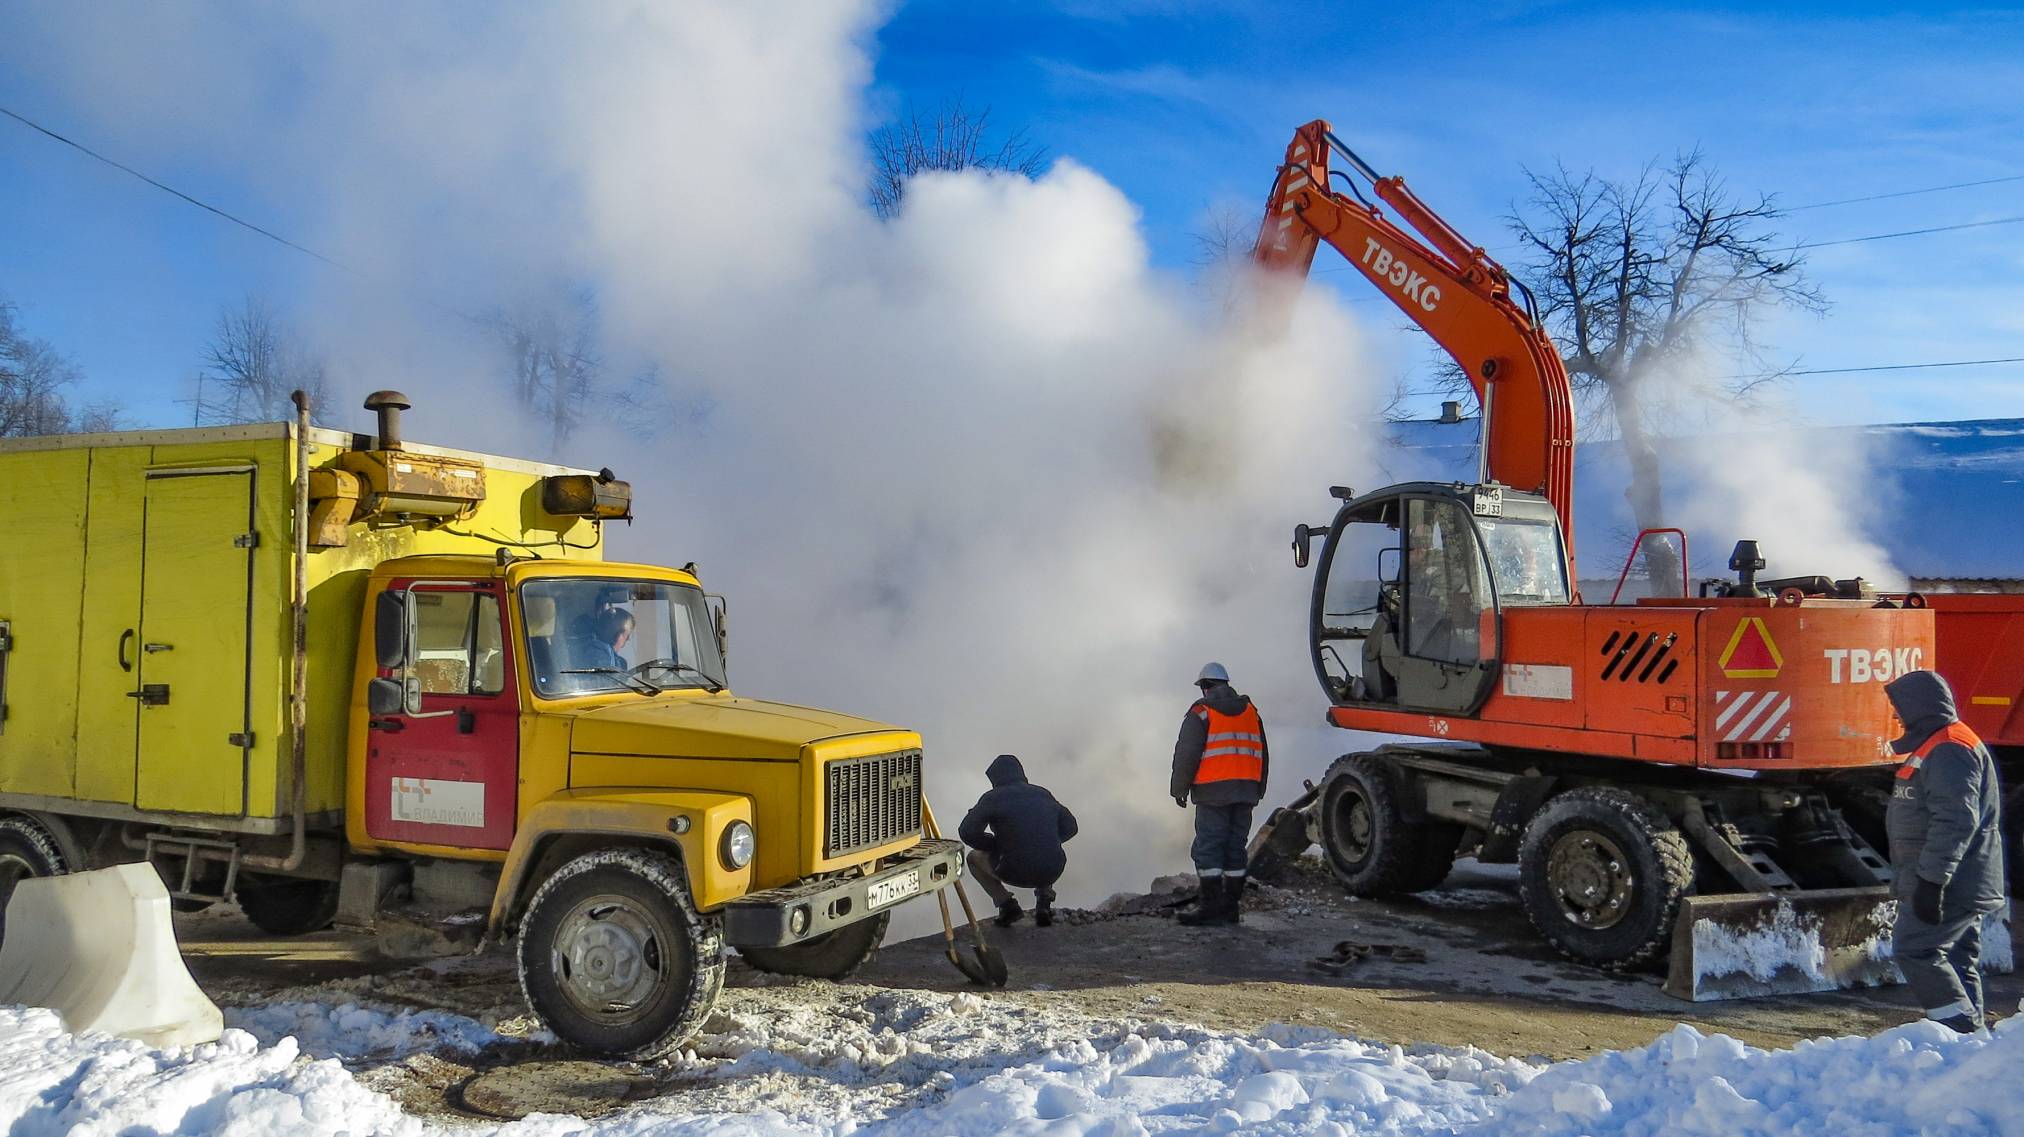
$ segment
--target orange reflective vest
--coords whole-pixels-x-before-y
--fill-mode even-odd
[[[1982,747],[1982,739],[1964,724],[1956,720],[1930,736],[1899,768],[1895,774],[1898,779],[1911,779],[1921,767],[1926,757],[1936,747],[1949,742],[1961,745],[1972,751]]]
[[[1224,714],[1198,702],[1194,712],[1204,717],[1207,727],[1205,746],[1194,779],[1196,785],[1235,780],[1262,781],[1264,776],[1265,742],[1261,718],[1255,706],[1247,705],[1242,712],[1234,715]]]

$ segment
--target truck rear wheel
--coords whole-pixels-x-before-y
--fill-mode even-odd
[[[1332,872],[1351,894],[1370,898],[1422,890],[1432,887],[1447,875],[1461,833],[1457,830],[1444,853],[1428,849],[1429,825],[1409,821],[1403,812],[1398,774],[1393,764],[1373,754],[1351,754],[1338,759],[1328,773],[1321,800],[1320,843]]]
[[[337,882],[297,878],[271,877],[249,874],[236,881],[234,892],[236,901],[250,921],[263,932],[279,936],[303,935],[327,929],[335,919],[338,903]]]
[[[60,875],[70,870],[53,835],[35,819],[21,814],[0,815],[0,941],[4,941],[5,909],[17,884],[24,879]]]
[[[875,957],[890,920],[890,912],[885,912],[796,944],[783,947],[740,947],[739,954],[757,970],[776,974],[834,980],[846,978]]]
[[[640,849],[610,849],[583,855],[563,864],[535,893],[519,932],[519,975],[527,1002],[560,1039],[590,1052],[634,1060],[652,1060],[672,1052],[696,1033],[714,1006],[723,981],[725,963],[719,921],[695,912],[681,863],[665,853]]]
[[[1694,862],[1688,842],[1665,813],[1631,792],[1611,787],[1583,787],[1563,793],[1546,802],[1526,828],[1519,853],[1519,888],[1530,920],[1543,937],[1572,959],[1612,969],[1633,969],[1663,955],[1669,946],[1678,910],[1694,879]]]

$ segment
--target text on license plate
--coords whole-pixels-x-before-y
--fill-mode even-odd
[[[918,893],[920,889],[920,870],[916,868],[899,875],[873,882],[867,888],[868,910],[876,910]]]

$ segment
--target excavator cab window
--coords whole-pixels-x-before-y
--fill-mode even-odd
[[[1477,524],[1467,504],[1448,487],[1417,486],[1382,492],[1348,503],[1339,512],[1318,564],[1311,624],[1317,673],[1332,700],[1338,704],[1383,703],[1418,709],[1469,713],[1487,696],[1496,665],[1498,596]]]

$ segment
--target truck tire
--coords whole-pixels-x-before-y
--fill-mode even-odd
[[[1331,870],[1349,893],[1363,897],[1380,897],[1422,890],[1434,886],[1427,880],[1440,857],[1427,861],[1428,825],[1408,821],[1403,811],[1397,770],[1389,761],[1372,754],[1351,754],[1338,759],[1327,774],[1321,798],[1320,843]],[[1438,865],[1442,879],[1452,865],[1454,844],[1449,844],[1445,864]]]
[[[1615,970],[1634,969],[1666,954],[1678,911],[1694,880],[1694,861],[1689,843],[1665,813],[1632,792],[1612,787],[1583,787],[1550,798],[1526,828],[1519,852],[1519,889],[1530,920],[1543,937],[1571,959]]]
[[[326,929],[332,924],[338,907],[338,883],[329,881],[248,874],[239,878],[235,885],[235,899],[249,920],[262,931],[277,936],[305,935]]]
[[[890,912],[883,913],[787,947],[740,947],[739,954],[756,969],[775,974],[833,980],[845,979],[875,957],[890,920]]]
[[[535,892],[519,931],[518,973],[528,1004],[562,1041],[596,1054],[639,1061],[654,1060],[675,1050],[695,1034],[714,1007],[724,979],[725,961],[719,920],[696,913],[681,862],[664,852],[642,849],[609,849],[582,855],[562,865]]]
[[[6,906],[17,884],[24,879],[59,875],[71,871],[54,836],[34,818],[20,814],[0,814],[0,942],[4,942],[4,923]]]

